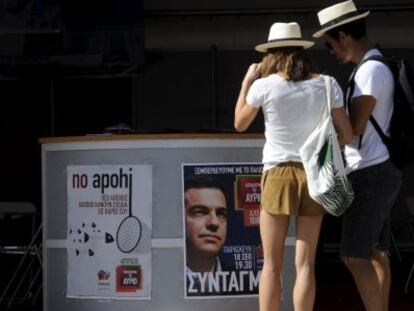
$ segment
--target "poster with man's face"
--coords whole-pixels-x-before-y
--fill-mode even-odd
[[[257,163],[247,164],[228,163],[224,164],[183,164],[183,217],[185,246],[184,250],[185,266],[185,298],[221,296],[229,297],[234,296],[249,296],[258,294],[259,279],[263,263],[263,253],[260,239],[259,228],[260,198],[260,181],[262,169],[262,165]]]

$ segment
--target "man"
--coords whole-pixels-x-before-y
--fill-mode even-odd
[[[357,70],[353,78],[356,86],[347,92],[347,106],[353,130],[354,139],[344,150],[347,163],[351,172],[349,176],[352,182],[355,194],[355,199],[352,205],[344,214],[341,245],[341,257],[352,274],[364,304],[367,310],[380,311],[388,310],[391,276],[388,255],[390,232],[390,212],[398,194],[402,176],[389,159],[389,152],[368,118],[372,115],[385,133],[389,134],[390,121],[393,110],[394,78],[388,67],[379,61],[370,60],[363,63]],[[352,0],[336,4],[317,13],[322,28],[313,37],[324,37],[325,44],[340,63],[351,63],[358,65],[367,57],[381,54],[378,50],[371,47],[366,34],[365,19],[370,12],[358,12]]]
[[[218,182],[210,177],[200,175],[187,178],[185,182],[185,221],[186,243],[187,283],[187,288],[189,292],[204,294],[208,291],[206,286],[200,291],[201,282],[207,282],[207,272],[219,272],[229,269],[219,261],[218,255],[225,243],[227,234],[227,217],[228,211],[226,198],[224,190]]]

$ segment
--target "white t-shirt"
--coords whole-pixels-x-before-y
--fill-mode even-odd
[[[288,81],[275,73],[270,76],[256,80],[250,87],[246,100],[249,105],[257,108],[261,107],[264,115],[265,127],[265,136],[266,140],[263,151],[263,161],[264,166],[263,170],[267,170],[275,166],[280,163],[290,161],[301,162],[299,150],[307,138],[320,122],[325,107],[327,107],[326,98],[326,91],[325,80],[321,74],[317,78],[295,82]],[[332,84],[332,94],[331,98],[332,108],[343,107],[343,94],[340,87],[334,78],[331,78]]]
[[[355,89],[351,98],[366,95],[373,96],[376,100],[376,104],[372,113],[373,116],[386,135],[389,135],[389,127],[393,109],[394,82],[392,74],[388,67],[379,61],[370,60],[361,65],[355,76]],[[368,121],[361,143],[360,149],[359,147],[360,137],[355,137],[351,144],[345,147],[345,155],[349,170],[352,171],[371,166],[384,162],[390,157],[386,147],[370,121]],[[365,54],[364,59],[373,55],[382,55],[377,49],[372,49]]]

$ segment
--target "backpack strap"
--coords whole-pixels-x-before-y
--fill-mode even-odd
[[[388,149],[388,151],[391,144],[391,140],[390,137],[386,136],[382,129],[381,128],[378,123],[372,115],[371,114],[369,121],[370,119],[370,121],[377,132],[381,139],[384,144]]]
[[[370,60],[380,61],[384,64],[391,70],[390,66],[386,60],[382,55],[373,55],[369,57],[362,60],[355,68],[351,74],[348,83],[346,98],[346,107],[349,114],[351,109],[351,97],[354,91],[355,87],[355,76],[360,67],[366,62]],[[373,116],[371,114],[369,120],[380,137],[383,143],[388,147],[391,139],[387,136],[385,134]],[[363,134],[361,134],[359,140],[358,149],[361,149]]]

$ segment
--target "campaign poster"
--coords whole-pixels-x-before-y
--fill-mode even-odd
[[[151,239],[152,217],[152,167],[148,165],[111,165],[109,166],[67,166],[68,219],[67,238],[67,254],[68,260],[67,283],[67,297],[86,298],[131,299],[151,299]]]
[[[185,246],[184,250],[185,266],[185,298],[191,298],[249,296],[258,294],[259,280],[263,263],[263,253],[259,231],[260,195],[260,185],[262,169],[262,165],[257,163],[237,164],[183,164],[183,217]]]

